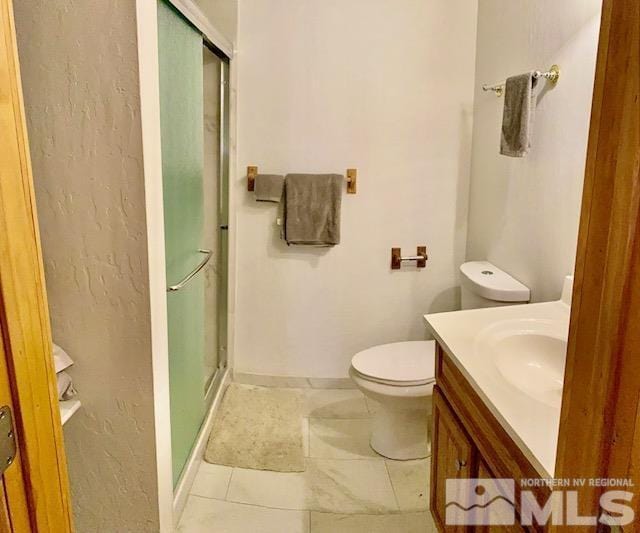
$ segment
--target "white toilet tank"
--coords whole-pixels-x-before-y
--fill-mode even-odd
[[[461,265],[461,301],[462,309],[484,308],[528,303],[530,299],[530,290],[516,279],[487,261],[471,261]]]

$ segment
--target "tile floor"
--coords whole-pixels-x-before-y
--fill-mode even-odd
[[[428,483],[429,459],[404,462],[387,460],[377,455],[369,446],[369,429],[375,406],[367,401],[360,391],[345,389],[301,389],[305,400],[305,416],[303,423],[306,463],[306,472],[286,473],[253,470],[201,463],[178,528],[181,533],[343,533],[412,533],[437,531],[428,510]]]

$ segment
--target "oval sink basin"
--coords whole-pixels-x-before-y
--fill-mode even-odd
[[[479,355],[488,357],[494,364],[500,376],[512,385],[532,398],[550,406],[559,407],[561,403],[567,347],[566,334],[552,322],[537,320],[510,320],[494,324],[481,333],[478,340]]]
[[[517,334],[503,338],[496,345],[496,352],[494,359],[496,366],[505,379],[518,388],[536,399],[553,406],[560,405],[563,386],[565,359],[567,344],[564,340],[542,335],[530,334]]]

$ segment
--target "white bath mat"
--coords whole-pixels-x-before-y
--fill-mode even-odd
[[[209,463],[252,469],[286,472],[300,472],[305,470],[304,460],[302,426],[302,397],[300,392],[293,390],[266,388],[235,384],[231,384],[226,392],[212,429],[204,456],[205,460]]]

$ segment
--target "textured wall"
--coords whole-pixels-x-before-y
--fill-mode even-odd
[[[64,426],[77,531],[132,532],[158,531],[154,436],[145,216],[140,123],[135,12],[135,0],[20,0],[15,6],[34,175],[54,339],[77,361],[72,373],[84,407]]]
[[[530,287],[533,301],[559,299],[564,276],[573,272],[589,123],[599,25],[601,0],[479,0],[472,166],[469,213],[468,258],[489,260]],[[550,91],[543,90],[538,99],[531,153],[520,159],[498,155],[504,99],[481,91],[482,83],[494,83],[508,76],[535,69],[545,69],[554,63],[560,64],[561,75],[558,85]]]
[[[238,171],[231,186],[237,212],[237,279],[235,369],[240,372],[317,377],[346,377],[352,355],[357,351],[379,343],[425,338],[423,313],[456,308],[459,264],[464,260],[474,73],[476,4],[467,0],[295,0],[241,0],[239,4],[238,67]],[[246,165],[257,164],[262,172],[344,172],[347,167],[358,167],[358,194],[343,196],[342,243],[333,249],[288,247],[278,240],[275,205],[256,203],[246,189]],[[390,271],[390,248],[401,245],[405,254],[414,254],[417,245],[427,244],[430,254],[429,266],[420,272],[409,266],[400,271]]]

